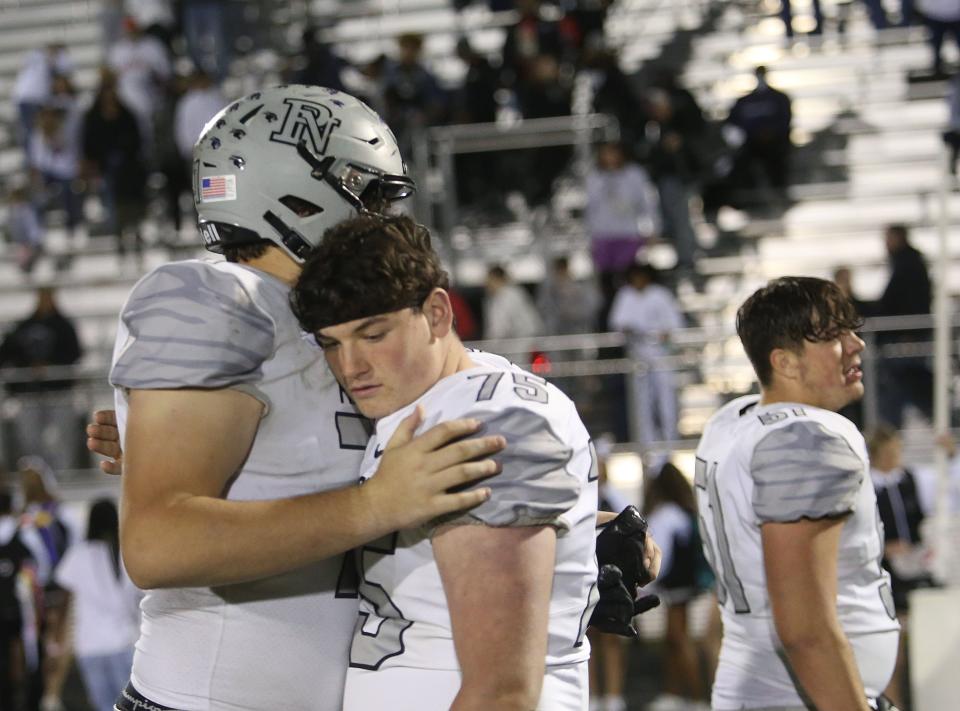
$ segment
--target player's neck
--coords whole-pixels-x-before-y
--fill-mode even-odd
[[[758,405],[763,406],[774,405],[780,403],[790,403],[829,409],[816,398],[811,396],[809,391],[790,382],[780,382],[767,387],[761,387],[761,397]]]
[[[446,350],[440,379],[448,377],[456,373],[476,367],[476,365],[469,356],[469,353],[456,335],[452,333],[446,337],[450,341],[446,346]]]
[[[276,278],[290,286],[295,284],[301,273],[301,266],[282,250],[277,247],[270,246],[262,256],[247,260],[241,260],[241,264],[260,270]]]

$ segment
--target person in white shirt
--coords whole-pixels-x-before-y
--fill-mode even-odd
[[[178,151],[185,164],[189,165],[192,159],[193,149],[209,120],[219,112],[225,101],[219,88],[206,73],[198,70],[191,76],[189,88],[179,101],[174,114],[174,135]]]
[[[668,355],[672,332],[684,326],[683,317],[678,304],[671,291],[656,282],[657,271],[648,264],[635,264],[627,269],[627,282],[617,293],[609,314],[609,328],[626,334],[630,356],[640,362],[643,369],[633,376],[635,412],[634,421],[634,438],[644,449],[654,442],[670,442],[677,438],[677,400],[674,370],[661,360]]]
[[[529,293],[522,287],[511,282],[505,269],[499,265],[489,267],[485,286],[486,296],[484,301],[483,336],[487,339],[531,338],[543,334],[544,330],[543,321]]]
[[[523,710],[580,711],[588,706],[586,628],[597,599],[595,541],[599,477],[595,450],[572,402],[558,388],[494,355],[467,350],[456,335],[445,274],[425,229],[408,218],[361,217],[328,230],[291,294],[291,303],[302,328],[316,337],[335,376],[362,414],[377,422],[360,470],[365,487],[378,480],[381,451],[404,419],[417,410],[425,411],[424,426],[452,418],[476,418],[488,434],[503,434],[508,446],[496,457],[502,473],[482,484],[491,492],[489,500],[469,512],[433,520],[426,526],[407,528],[360,548],[357,554],[359,607],[344,697],[345,711]]]
[[[98,711],[111,710],[114,700],[126,684],[133,660],[134,644],[138,634],[139,618],[138,605],[141,595],[130,580],[120,557],[117,507],[111,499],[95,501],[90,507],[86,539],[69,547],[54,574],[55,581],[70,593],[74,621],[73,648],[90,701]]]
[[[28,147],[36,115],[42,107],[46,105],[52,94],[52,80],[55,75],[70,75],[75,67],[63,43],[49,43],[45,48],[30,51],[25,58],[21,69],[16,78],[11,94],[11,98],[17,106],[19,122],[19,139],[24,147]]]
[[[771,282],[748,298],[737,313],[737,331],[760,382],[761,394],[740,397],[723,406],[708,422],[696,452],[695,488],[705,552],[715,573],[723,623],[722,646],[712,694],[714,711],[757,709],[855,711],[891,708],[881,696],[893,673],[899,634],[889,576],[881,566],[883,540],[864,439],[853,424],[835,412],[863,394],[861,355],[865,345],[855,332],[862,322],[852,305],[834,283],[807,277],[784,277]]]

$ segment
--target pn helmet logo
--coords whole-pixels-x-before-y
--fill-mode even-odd
[[[332,118],[332,113],[328,107],[322,104],[295,98],[285,98],[284,103],[287,107],[281,128],[271,133],[269,140],[295,146],[304,139],[315,154],[322,156],[325,152],[332,130],[340,125],[340,120]]]

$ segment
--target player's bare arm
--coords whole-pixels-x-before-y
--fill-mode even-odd
[[[548,619],[556,549],[556,531],[551,527],[491,527],[483,525],[460,525],[442,528],[433,538],[433,547],[449,607],[455,647],[462,672],[461,688],[451,708],[455,711],[475,711],[494,709],[501,711],[526,711],[536,708],[544,677]]]
[[[813,520],[805,519],[789,523],[764,523],[761,530],[765,571],[775,626],[791,666],[802,688],[816,707],[822,711],[867,711],[868,707],[862,681],[851,649],[838,620],[836,611],[837,581],[837,559],[841,532],[846,516]]]
[[[497,465],[491,460],[472,461],[497,451],[504,445],[501,436],[462,440],[445,447],[450,441],[475,432],[478,424],[469,420],[447,423],[413,440],[412,434],[420,420],[417,414],[401,427],[384,456],[382,476],[366,485],[285,499],[258,501],[232,501],[224,499],[232,477],[239,471],[256,434],[263,407],[257,399],[237,390],[185,390],[131,390],[124,459],[121,535],[124,558],[133,580],[142,588],[224,585],[286,572],[339,553],[401,527],[415,526],[444,513],[474,507],[489,496],[486,488],[447,494],[449,488],[495,474]]]

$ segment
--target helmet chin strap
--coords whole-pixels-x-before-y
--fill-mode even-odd
[[[291,254],[296,258],[302,261],[306,259],[312,249],[310,243],[299,233],[287,224],[273,212],[268,211],[264,213],[263,218],[278,234],[282,243]]]

